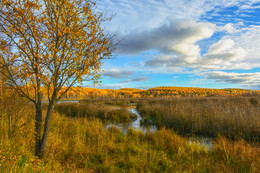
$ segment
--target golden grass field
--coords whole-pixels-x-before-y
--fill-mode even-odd
[[[40,160],[34,156],[34,110],[32,105],[18,98],[1,100],[2,106],[0,114],[0,172],[253,172],[257,173],[260,169],[259,123],[260,119],[260,97],[216,97],[212,98],[174,97],[172,98],[148,98],[129,100],[125,99],[89,100],[78,104],[72,103],[62,103],[56,106],[52,121],[46,159]],[[116,122],[132,121],[125,105],[131,102],[137,102],[137,108],[143,117],[144,124],[150,122],[158,126],[158,132],[144,134],[142,131],[131,129],[125,134],[118,128],[112,127],[107,130],[102,127],[104,120]],[[210,136],[214,142],[213,148],[209,150],[199,144],[189,142],[188,137],[191,136]],[[12,116],[12,133],[9,137],[9,122],[8,115]],[[119,111],[111,109],[112,105],[122,106],[124,108]],[[3,103],[10,101],[12,106]]]

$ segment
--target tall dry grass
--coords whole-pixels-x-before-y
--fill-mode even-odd
[[[118,122],[125,123],[129,122],[133,119],[136,118],[136,115],[130,113],[125,105],[120,107],[118,106],[114,106],[108,105],[102,102],[97,102],[95,103],[65,103],[57,104],[55,108],[55,112],[56,111],[60,114],[71,117],[76,118],[83,117],[91,119],[95,119],[98,118],[102,121]]]
[[[260,141],[260,97],[229,97],[197,98],[199,97],[184,98],[161,99],[148,99],[139,101],[137,106],[141,114],[144,119],[145,123],[151,122],[155,124],[159,127],[165,127],[173,129],[181,134],[193,134],[211,136],[216,136],[220,135],[232,138],[241,137],[245,139]]]
[[[21,129],[14,131],[15,134],[10,138],[6,135],[7,131],[0,131],[0,172],[248,172],[257,173],[260,168],[260,147],[249,145],[245,140],[230,141],[226,138],[221,137],[217,139],[214,148],[209,151],[203,147],[196,144],[190,144],[187,139],[178,135],[170,130],[163,128],[155,133],[142,134],[143,132],[131,129],[125,134],[117,128],[113,127],[105,130],[101,121],[97,119],[92,120],[85,117],[79,117],[73,118],[62,115],[57,112],[53,115],[48,145],[47,155],[45,159],[40,160],[34,157],[34,122],[30,120],[34,118],[34,112],[26,111],[20,119],[18,124],[26,122]],[[5,118],[0,118],[1,124],[5,124],[8,120]],[[0,110],[0,117],[4,114]]]
[[[181,137],[169,130],[162,129],[155,133],[144,134],[140,131],[136,131],[131,128],[125,135],[118,129],[113,127],[105,131],[101,122],[96,120],[92,121],[85,118],[78,118],[72,119],[58,114],[54,114],[49,141],[47,155],[44,160],[39,160],[33,156],[33,133],[30,128],[33,128],[33,124],[28,124],[27,131],[21,131],[19,135],[12,139],[1,139],[0,144],[0,172],[257,172],[260,168],[260,152],[259,148],[255,148],[242,140],[235,142],[231,142],[225,138],[218,138],[216,144],[212,151],[208,151],[203,147],[193,144],[189,144],[185,138]],[[22,134],[27,133],[27,138]]]

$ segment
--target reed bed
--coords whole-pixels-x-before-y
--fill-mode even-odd
[[[234,139],[235,138],[242,138],[260,142],[260,97],[202,97],[204,98],[196,97],[192,97],[188,98],[184,97],[177,97],[179,98],[163,99],[148,99],[139,101],[137,106],[144,120],[144,123],[151,123],[157,125],[159,128],[164,127],[173,129],[180,134],[185,135],[200,135],[216,137],[217,136],[223,136]]]
[[[84,117],[91,119],[94,119],[99,118],[101,121],[106,122],[126,123],[131,121],[132,119],[136,118],[136,115],[132,114],[128,111],[126,106],[113,106],[103,103],[95,102],[97,103],[86,103],[82,102],[84,103],[61,103],[56,105],[55,110],[56,111],[60,114],[71,117],[75,118]]]
[[[0,109],[0,122],[1,126],[0,137],[0,172],[244,172],[257,173],[260,169],[260,147],[258,142],[253,145],[242,139],[233,140],[223,137],[217,137],[213,148],[209,150],[195,143],[189,143],[187,138],[179,135],[171,129],[162,128],[156,132],[144,134],[142,131],[137,131],[130,128],[125,135],[120,129],[113,127],[105,130],[100,119],[91,118],[87,116],[65,116],[57,110],[53,115],[52,120],[46,158],[42,160],[40,160],[34,156],[34,120],[34,116],[33,107],[28,106],[25,111],[20,110],[23,114],[17,121],[16,128],[10,138],[8,135],[8,120],[5,116],[6,112]],[[94,108],[103,110],[104,106]]]
[[[0,172],[257,172],[260,168],[260,152],[259,147],[253,147],[242,139],[231,143],[228,139],[221,137],[217,139],[214,147],[211,151],[207,151],[204,147],[193,144],[189,144],[186,138],[182,137],[171,131],[163,128],[155,133],[144,134],[140,131],[136,131],[131,129],[124,135],[118,128],[112,127],[105,131],[101,122],[97,120],[89,120],[85,118],[76,118],[72,119],[55,113],[53,119],[47,154],[45,160],[40,160],[34,157],[33,138],[33,131],[34,123],[27,124],[25,129],[11,139],[0,139]]]

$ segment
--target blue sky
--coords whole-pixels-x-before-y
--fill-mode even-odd
[[[97,10],[105,11],[109,14],[116,14],[111,21],[104,24],[105,30],[109,32],[117,32],[119,37],[124,37],[122,44],[118,46],[116,55],[112,59],[105,61],[103,65],[102,82],[101,88],[111,88],[116,89],[128,87],[145,89],[158,86],[177,86],[194,87],[217,88],[235,88],[260,89],[260,0],[169,0],[99,0]]]

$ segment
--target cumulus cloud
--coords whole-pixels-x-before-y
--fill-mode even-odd
[[[229,39],[223,39],[212,45],[209,49],[208,53],[207,53],[202,56],[198,55],[193,59],[196,59],[196,61],[187,61],[187,57],[182,56],[170,55],[159,55],[147,61],[146,61],[145,65],[149,67],[152,67],[165,66],[169,69],[173,67],[189,67],[194,69],[203,70],[210,70],[233,69],[237,69],[244,68],[243,63],[241,64],[237,64],[237,62],[240,62],[246,55],[246,51],[242,48],[241,47],[235,48],[235,44],[233,40]]]
[[[202,69],[209,69],[214,70],[214,69],[218,70],[223,69],[237,69],[244,68],[240,65],[242,64],[237,64],[237,62],[242,62],[246,55],[246,50],[240,47],[235,47],[235,43],[233,40],[229,39],[222,39],[210,47],[208,53],[204,55],[200,61],[200,64],[197,64],[198,67]]]
[[[225,52],[230,49],[234,47],[235,44],[233,40],[229,39],[224,39],[226,40],[221,40],[214,44],[210,47],[208,53],[211,54],[218,54],[224,52]]]
[[[119,29],[119,33],[127,36],[119,49],[120,53],[135,55],[141,53],[148,58],[138,66],[133,66],[133,71],[139,71],[169,73],[182,70],[188,73],[193,72],[203,72],[215,70],[215,80],[246,85],[258,85],[254,82],[256,78],[252,77],[250,73],[245,73],[244,76],[236,74],[226,74],[220,70],[245,69],[260,68],[260,26],[246,25],[249,23],[258,25],[254,18],[250,21],[244,21],[242,15],[248,15],[248,12],[256,11],[260,9],[259,0],[232,0],[228,1],[224,0],[196,0],[190,1],[168,0],[159,1],[157,0],[135,0],[131,1],[127,0],[107,0],[98,2],[100,10],[106,9],[111,12],[116,12],[117,14],[112,22],[111,27]],[[124,82],[129,82],[142,81],[142,78],[134,78],[132,71],[113,69],[102,74],[114,78],[128,78]],[[226,14],[224,18],[222,12],[226,12],[229,7],[233,8],[232,14]],[[210,78],[214,78],[213,73],[206,75]],[[205,42],[211,44],[206,46]],[[221,74],[224,79],[221,80]],[[255,73],[253,76],[258,77]],[[218,37],[222,35],[222,38]]]
[[[164,66],[169,69],[176,67],[189,67],[198,70],[202,71],[209,70],[221,70],[244,69],[251,69],[260,67],[260,36],[260,26],[252,26],[249,28],[247,28],[234,35],[226,36],[221,39],[210,46],[207,52],[202,55],[201,53],[196,57],[196,61],[187,61],[186,56],[179,56],[175,54],[162,54],[154,56],[153,58],[146,61],[145,65],[149,67]]]
[[[207,54],[205,54],[202,60],[201,64],[197,64],[202,68],[212,70],[221,70],[244,69],[251,69],[260,67],[260,36],[259,38],[260,32],[260,26],[251,26],[244,29],[238,33],[233,35],[227,36],[223,38],[216,43],[211,46]]]
[[[111,69],[109,70],[105,70],[102,74],[102,75],[107,76],[113,78],[125,78],[130,76],[134,74],[134,72],[132,71],[125,70],[115,69]]]
[[[167,22],[159,27],[148,30],[141,31],[137,30],[130,33],[123,43],[124,47],[118,47],[126,54],[135,54],[143,52],[149,50],[158,50],[163,53],[174,53],[179,56],[185,57],[188,62],[192,62],[196,60],[196,58],[200,53],[200,48],[196,43],[200,40],[211,37],[215,30],[215,25],[210,23],[198,22],[193,21],[195,20],[187,19],[185,20],[171,20]]]
[[[260,8],[256,5],[260,0],[232,0],[228,1],[222,0],[217,1],[211,0],[199,0],[189,1],[167,0],[163,1],[151,0],[138,1],[116,0],[109,0],[105,3],[100,1],[99,5],[111,10],[116,9],[117,15],[116,19],[118,23],[124,23],[123,27],[129,32],[128,36],[123,42],[123,46],[119,47],[119,52],[127,54],[136,54],[151,50],[158,50],[160,53],[149,59],[144,63],[146,67],[154,67],[170,69],[175,69],[181,67],[186,67],[198,70],[211,70],[250,69],[260,67],[259,55],[260,49],[260,29],[254,26],[250,26],[250,28],[242,28],[246,27],[241,20],[234,23],[221,23],[219,27],[209,22],[199,22],[201,17],[205,18],[209,12],[211,17],[218,14],[222,10],[228,7],[237,7],[236,15],[244,13],[245,9],[250,10],[256,10]],[[229,35],[212,44],[208,51],[199,47],[199,41],[212,37],[215,32],[225,32],[224,34]],[[176,17],[173,20],[172,16]]]
[[[252,88],[259,89],[260,85],[260,74],[259,72],[251,73],[237,73],[231,72],[231,73],[220,71],[215,71],[211,72],[207,72],[203,73],[206,77],[208,79],[213,79],[217,81],[218,82],[232,83],[237,84],[241,84],[244,86]]]

